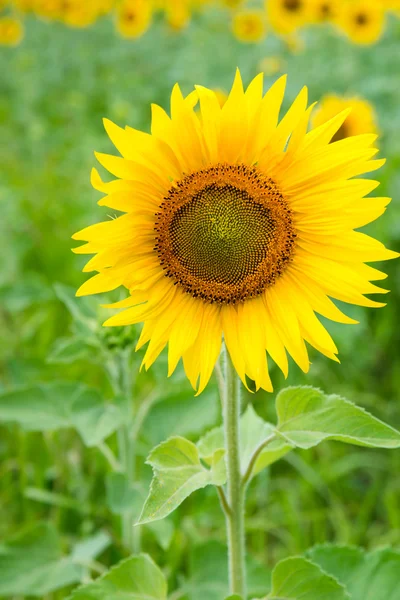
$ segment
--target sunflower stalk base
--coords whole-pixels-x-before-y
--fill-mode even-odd
[[[225,351],[224,380],[222,401],[223,407],[223,415],[226,455],[227,479],[227,499],[229,510],[225,510],[227,533],[230,593],[246,598],[245,540],[245,525],[244,521],[245,499],[245,488],[242,484],[240,465],[239,439],[240,431],[239,427],[240,417],[240,382],[227,351]]]

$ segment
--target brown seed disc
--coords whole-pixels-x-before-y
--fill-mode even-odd
[[[188,175],[173,185],[164,199],[156,216],[156,250],[166,275],[193,297],[199,297],[210,303],[237,303],[259,295],[281,275],[292,257],[296,235],[294,230],[291,210],[275,183],[257,168],[244,165],[219,164]]]

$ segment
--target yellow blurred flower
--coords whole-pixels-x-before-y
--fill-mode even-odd
[[[94,23],[99,14],[99,9],[95,2],[87,0],[83,3],[82,0],[62,0],[61,4],[60,17],[63,22],[68,25],[74,27],[86,27]]]
[[[0,45],[15,46],[19,44],[23,37],[24,32],[22,23],[18,20],[12,17],[2,17],[0,20]]]
[[[277,33],[286,34],[290,33],[302,26],[309,20],[309,5],[308,0],[266,0],[266,8],[269,21],[272,27]]]
[[[379,0],[354,0],[351,2],[343,4],[338,18],[337,23],[354,43],[367,45],[377,42],[383,34],[385,23],[385,11]]]
[[[31,10],[33,10],[35,4],[35,0],[12,0],[13,6],[19,11],[25,13]]]
[[[96,0],[96,4],[97,10],[99,15],[102,15],[110,13],[115,7],[116,3],[116,0]]]
[[[305,49],[306,45],[304,39],[299,36],[296,31],[286,36],[285,35],[284,40],[288,50],[293,54],[298,54],[302,53]]]
[[[400,9],[400,0],[379,0],[379,1],[385,9],[390,10],[399,11]]]
[[[347,98],[331,94],[323,97],[319,105],[312,118],[312,123],[313,127],[317,127],[325,123],[346,109],[352,109],[340,128],[332,139],[332,142],[356,135],[367,134],[379,134],[376,118],[376,114],[373,105],[366,100],[358,97]]]
[[[244,0],[220,0],[220,3],[225,6],[232,9],[236,9],[237,8],[244,3]]]
[[[118,5],[117,16],[117,27],[118,31],[123,37],[130,38],[137,38],[144,34],[150,26],[152,19],[152,7],[148,0],[124,0]]]
[[[190,20],[191,16],[191,8],[188,0],[166,0],[165,12],[166,20],[169,26],[174,30],[178,31],[186,27]]]
[[[57,19],[60,17],[62,5],[62,0],[33,0],[33,11],[39,16],[48,19]]]
[[[265,37],[266,31],[263,12],[259,11],[252,11],[243,11],[236,14],[233,19],[233,32],[236,38],[242,42],[253,43],[258,42]]]
[[[285,61],[281,57],[277,56],[273,56],[269,57],[266,57],[261,60],[259,64],[259,70],[268,76],[271,76],[283,71],[285,67]]]
[[[312,22],[319,23],[327,22],[335,20],[338,16],[341,2],[341,0],[309,0],[309,11]]]

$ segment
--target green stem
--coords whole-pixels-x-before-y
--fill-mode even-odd
[[[113,354],[106,362],[111,382],[115,393],[122,396],[124,400],[125,418],[124,422],[119,429],[117,433],[118,447],[118,459],[114,465],[118,464],[119,468],[124,474],[129,484],[135,484],[136,442],[132,431],[134,426],[135,416],[132,400],[131,348],[127,348],[117,353]],[[133,511],[128,511],[121,516],[122,539],[124,546],[134,553],[140,553],[141,548],[141,533],[139,527],[134,527],[134,516]],[[111,458],[106,448],[102,447],[101,450],[108,460]]]
[[[240,382],[227,351],[225,351],[225,371],[223,397],[223,415],[226,455],[227,479],[227,499],[230,510],[226,514],[229,568],[230,593],[240,595],[246,599],[245,543],[245,529],[244,516],[245,490],[241,483],[239,435],[240,409]]]

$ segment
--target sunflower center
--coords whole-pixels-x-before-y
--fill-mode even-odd
[[[368,15],[365,13],[359,12],[355,17],[356,23],[361,26],[364,26],[368,24]]]
[[[166,276],[170,277],[188,293],[209,302],[236,303],[260,294],[280,276],[292,256],[295,236],[290,209],[275,183],[256,168],[243,165],[220,164],[188,175],[171,188],[161,205],[156,221],[156,249]]]
[[[302,6],[302,0],[284,0],[283,4],[285,9],[289,11],[295,12],[301,8]]]
[[[325,19],[325,18],[329,18],[331,15],[331,6],[328,4],[330,3],[322,3],[320,7],[320,9],[321,17]]]

